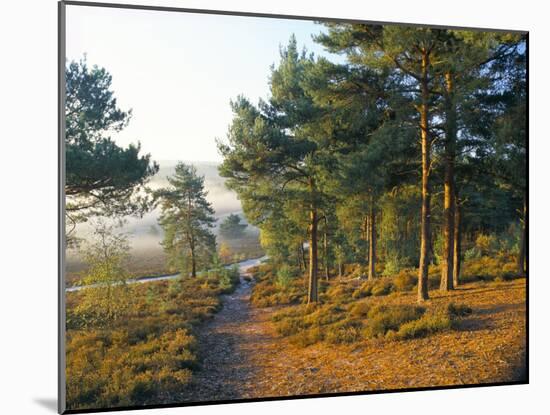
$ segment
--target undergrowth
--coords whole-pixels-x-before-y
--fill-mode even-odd
[[[67,321],[66,352],[67,404],[68,409],[78,409],[167,403],[167,396],[173,396],[191,381],[193,371],[198,365],[195,331],[198,325],[211,318],[220,307],[220,295],[233,291],[238,281],[238,271],[234,269],[219,269],[198,277],[137,284],[85,289],[67,295]],[[120,303],[119,312],[109,319],[87,299],[101,294],[106,290],[111,290]]]

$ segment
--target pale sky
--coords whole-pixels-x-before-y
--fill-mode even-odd
[[[112,87],[122,110],[133,109],[133,116],[128,127],[123,132],[111,136],[120,144],[125,146],[132,142],[141,141],[143,151],[149,153],[157,160],[220,161],[215,142],[216,137],[225,139],[232,115],[229,102],[241,93],[256,103],[259,97],[267,98],[269,66],[279,61],[279,45],[286,45],[292,33],[296,35],[299,48],[305,47],[317,55],[329,56],[310,38],[324,29],[321,25],[306,21],[120,9],[77,6],[68,5],[66,17],[66,50],[68,60],[78,60],[86,53],[89,66],[96,64],[107,69],[113,77]]]

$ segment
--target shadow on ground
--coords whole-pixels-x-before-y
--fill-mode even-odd
[[[53,398],[36,398],[35,397],[34,402],[43,407],[55,413],[57,412],[57,399]]]

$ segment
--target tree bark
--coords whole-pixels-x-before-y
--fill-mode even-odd
[[[195,246],[195,241],[194,236],[190,233],[189,240],[190,253],[191,261],[191,275],[192,277],[196,277],[196,267]]]
[[[376,267],[376,223],[375,218],[376,214],[372,201],[369,212],[369,255],[368,259],[369,263],[368,272],[368,280],[371,280],[375,278],[376,274],[375,265]]]
[[[317,236],[318,226],[317,211],[313,206],[310,212],[310,219],[309,232],[310,236],[309,247],[309,273],[308,296],[307,304],[318,302],[318,284],[317,280],[318,262]]]
[[[445,107],[446,107],[446,136],[444,154],[445,171],[444,178],[443,241],[443,251],[441,269],[441,273],[440,290],[445,291],[453,290],[454,232],[455,222],[454,181],[455,147],[457,131],[456,114],[456,109],[454,99],[454,94],[453,75],[449,72],[445,74],[446,82]]]
[[[421,302],[429,299],[428,290],[428,274],[430,239],[430,200],[431,196],[430,192],[429,177],[431,145],[429,137],[429,123],[428,116],[429,94],[428,76],[429,58],[429,54],[424,48],[422,56],[422,75],[420,80],[421,94],[420,119],[421,135],[422,161],[422,195],[421,218],[421,231],[420,254],[418,280],[418,301]]]
[[[526,276],[526,252],[527,234],[526,236],[527,230],[527,201],[524,197],[523,206],[523,216],[521,233],[520,242],[520,251],[518,257],[518,261],[517,266],[518,276]]]
[[[325,221],[324,219],[325,224],[323,236],[323,245],[324,267],[325,277],[326,281],[328,281],[330,277],[329,265],[328,250],[328,244],[327,225],[327,221],[325,216]]]
[[[194,248],[191,252],[192,270],[191,275],[192,277],[196,277],[196,261],[195,257]]]
[[[455,221],[454,238],[453,269],[453,283],[454,287],[458,287],[460,279],[461,255],[461,245],[462,233],[461,229],[462,225],[462,214],[461,210],[462,210],[457,197],[455,195]]]

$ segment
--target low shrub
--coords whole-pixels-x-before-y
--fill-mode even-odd
[[[352,299],[358,299],[367,297],[372,295],[372,289],[374,285],[372,282],[368,281],[362,284],[356,289],[352,292]]]
[[[324,306],[318,305],[308,305],[294,306],[276,313],[272,318],[277,332],[283,336],[290,336],[290,341],[294,344],[302,346],[307,346],[330,337],[331,341],[337,342],[336,339],[342,337],[349,324],[353,324],[349,321],[341,327],[338,325],[346,319],[346,314],[347,310],[337,305],[329,304]],[[333,328],[339,328],[342,332],[330,334]]]
[[[370,311],[371,307],[367,302],[356,302],[350,309],[350,315],[353,317],[359,318],[363,318],[367,316],[369,311]]]
[[[321,327],[311,327],[311,328],[304,330],[299,333],[289,337],[289,341],[293,344],[302,347],[307,347],[317,343],[324,340],[324,336]]]
[[[489,256],[481,256],[464,262],[460,277],[461,282],[488,281],[496,280],[499,281],[505,281],[510,280],[516,277],[516,259],[513,255],[505,254]]]
[[[368,312],[365,330],[363,333],[365,337],[369,338],[382,337],[390,330],[398,330],[403,323],[415,320],[421,317],[425,311],[425,307],[405,305],[379,305],[374,307]]]
[[[384,279],[378,279],[380,280],[375,280],[373,287],[372,285],[371,294],[374,296],[383,296],[387,295],[391,292],[392,292],[393,285],[391,281],[392,280]]]
[[[466,305],[462,304],[449,303],[447,306],[447,314],[452,317],[463,317],[468,315],[472,313],[472,308]]]
[[[325,330],[324,339],[329,343],[333,344],[352,343],[357,341],[362,338],[361,332],[362,326],[362,322],[355,320],[343,320],[329,326]]]
[[[410,269],[404,269],[399,272],[393,279],[393,285],[395,291],[404,292],[411,291],[416,285],[418,281],[417,271]]]
[[[451,319],[448,315],[441,313],[434,314],[426,314],[418,319],[406,322],[401,325],[397,331],[388,332],[387,338],[391,339],[398,339],[402,340],[423,337],[441,331],[451,329],[452,325]]]
[[[255,278],[258,283],[253,287],[250,299],[251,303],[256,307],[269,307],[279,305],[299,304],[304,300],[307,293],[303,279],[297,277],[292,269],[284,266],[279,269],[274,276],[272,265],[260,265],[257,273],[255,274]]]
[[[329,301],[333,303],[348,303],[353,299],[353,295],[355,288],[353,284],[338,281],[334,281],[334,282],[328,285],[323,294],[321,298],[322,301]]]

